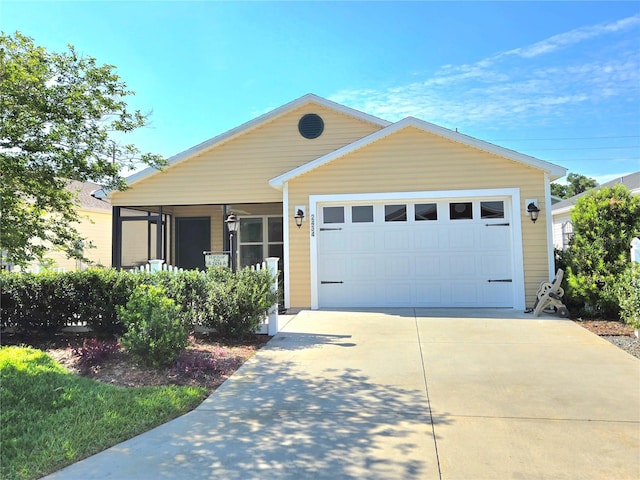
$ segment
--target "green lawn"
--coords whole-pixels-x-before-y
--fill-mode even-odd
[[[0,479],[36,479],[168,421],[194,408],[208,395],[205,389],[190,387],[159,387],[125,388],[103,384],[72,374],[39,349],[17,347],[1,347],[0,355]]]

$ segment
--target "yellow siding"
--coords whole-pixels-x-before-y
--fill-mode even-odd
[[[270,179],[376,131],[381,127],[315,104],[307,104],[261,125],[224,143],[213,146],[208,150],[152,176],[133,184],[129,190],[112,193],[112,204],[116,206],[135,206],[248,203],[281,202],[281,193],[267,185]],[[315,140],[304,139],[298,132],[298,121],[305,113],[315,113],[323,117],[325,128],[323,134]]]
[[[388,192],[512,188],[520,188],[521,204],[527,198],[537,198],[542,212],[535,226],[522,211],[524,205],[514,205],[514,216],[520,209],[523,235],[525,286],[527,304],[532,304],[540,282],[548,279],[546,208],[544,190],[544,174],[539,170],[441,138],[414,128],[410,127],[292,180],[289,185],[289,212],[286,220],[290,222],[290,257],[291,307],[307,307],[311,305],[310,280],[309,222],[299,231],[293,223],[294,205],[309,205],[309,195]]]
[[[109,211],[102,212],[78,210],[78,221],[75,225],[80,234],[87,239],[86,243],[91,242],[96,248],[85,248],[85,256],[97,265],[111,266],[112,224],[112,217]],[[55,267],[67,271],[77,270],[78,264],[75,259],[67,258],[65,253],[58,251],[52,251],[46,255],[46,259],[52,259],[55,263]],[[88,266],[83,263],[82,268]]]

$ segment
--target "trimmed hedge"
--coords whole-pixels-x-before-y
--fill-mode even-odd
[[[126,305],[133,291],[140,285],[154,285],[160,287],[166,292],[166,296],[175,302],[190,328],[201,326],[215,328],[218,332],[237,336],[253,332],[262,316],[277,299],[277,295],[271,291],[272,275],[267,271],[254,271],[246,269],[235,274],[225,269],[211,269],[205,273],[195,271],[146,273],[142,272],[132,273],[110,269],[91,269],[82,271],[64,273],[44,272],[36,274],[1,272],[0,277],[0,328],[13,328],[16,332],[54,334],[70,323],[85,322],[98,335],[122,335],[125,331],[124,325],[118,320],[117,309]]]

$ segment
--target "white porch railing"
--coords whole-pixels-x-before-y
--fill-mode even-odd
[[[163,271],[168,271],[174,273],[181,272],[185,270],[176,266],[164,264],[164,260],[154,260],[149,260],[149,263],[130,269],[130,272],[142,272],[153,273]]]
[[[266,322],[263,322],[260,333],[266,333],[271,336],[273,336],[277,334],[279,330],[278,307],[277,301],[269,310],[267,315]],[[274,279],[272,287],[273,291],[277,293],[278,291],[278,265],[279,257],[269,257],[264,261],[251,267],[253,270],[260,271],[266,269],[270,271]]]

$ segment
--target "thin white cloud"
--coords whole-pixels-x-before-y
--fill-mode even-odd
[[[640,26],[640,14],[634,16],[619,20],[615,22],[602,23],[597,25],[578,28],[565,33],[559,34],[529,46],[512,50],[504,53],[501,55],[514,55],[526,58],[530,58],[545,54],[588,40],[604,35],[634,28]]]
[[[457,127],[465,128],[481,122],[496,127],[521,124],[549,124],[562,115],[575,115],[579,109],[597,110],[603,101],[615,101],[617,97],[626,101],[640,100],[640,54],[633,40],[624,37],[613,42],[592,44],[588,41],[608,34],[640,28],[640,14],[622,20],[576,29],[525,47],[500,53],[471,64],[442,66],[433,76],[407,84],[385,89],[342,90],[330,98],[394,122],[407,116],[415,116],[450,128]],[[561,58],[541,55],[561,48],[569,49]],[[581,114],[588,115],[587,110],[581,110]]]

